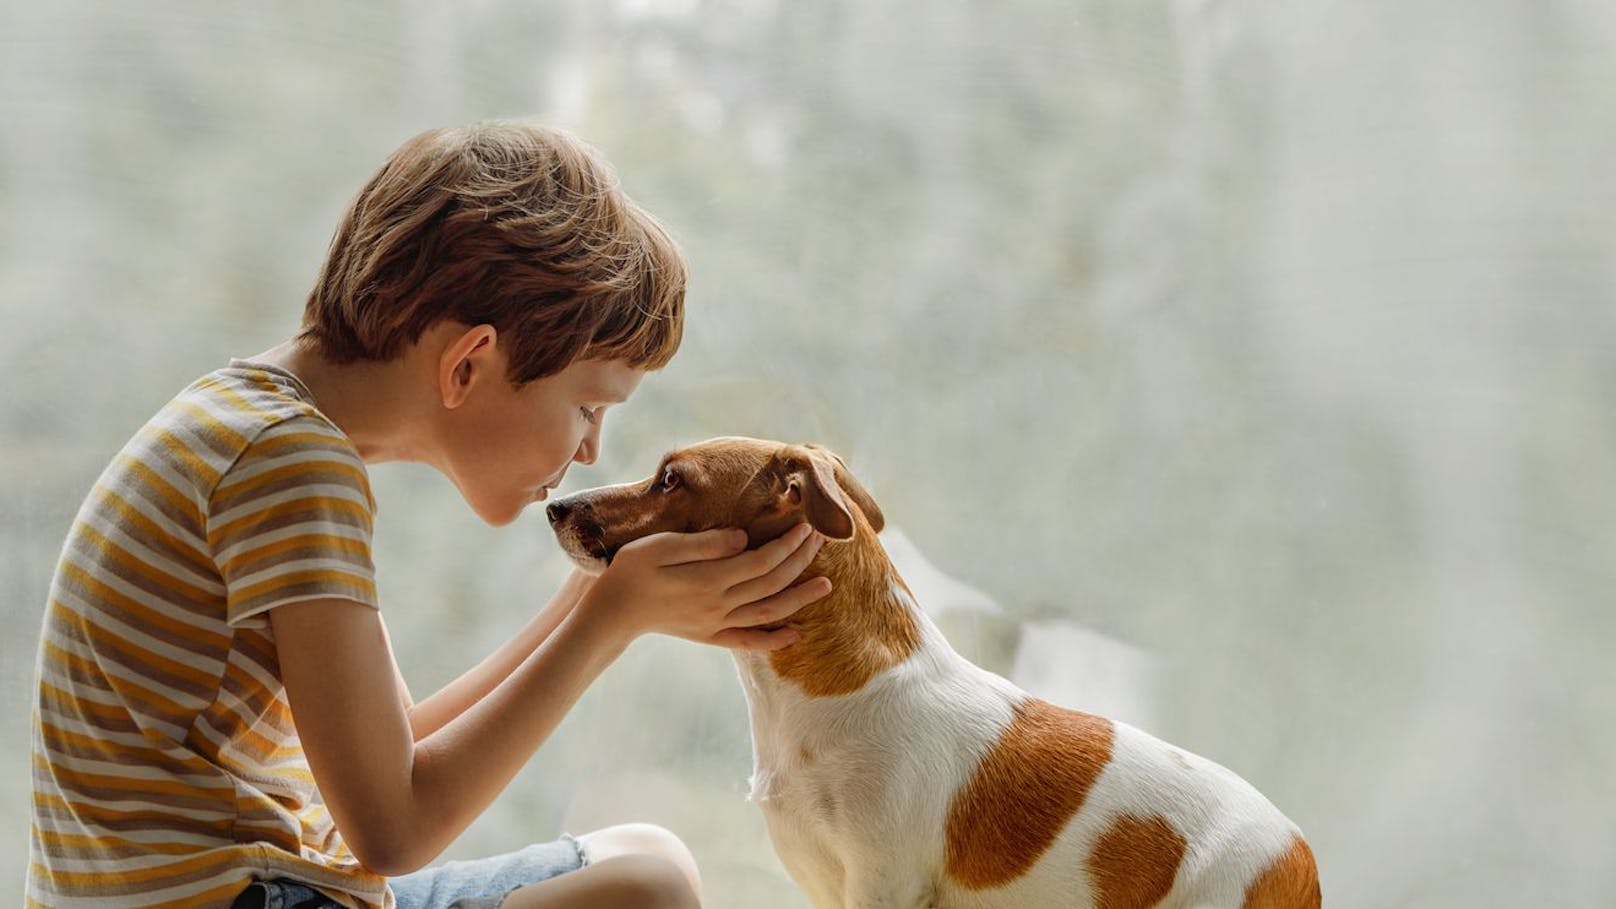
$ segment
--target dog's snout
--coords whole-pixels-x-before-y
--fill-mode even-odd
[[[572,506],[564,501],[555,501],[547,505],[546,510],[547,517],[552,525],[557,524],[565,519],[572,511]]]

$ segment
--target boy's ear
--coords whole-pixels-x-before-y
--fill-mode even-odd
[[[459,333],[449,332],[447,344],[440,354],[437,373],[440,396],[445,407],[451,409],[461,406],[469,395],[471,388],[479,381],[485,380],[489,372],[500,373],[504,369],[497,354],[497,332],[492,325],[481,324],[470,327]]]

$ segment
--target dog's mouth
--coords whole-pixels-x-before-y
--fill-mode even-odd
[[[606,545],[604,531],[599,525],[592,522],[582,522],[577,531],[577,538],[580,546],[588,556],[609,566],[619,547]]]
[[[577,566],[593,573],[598,572],[611,564],[620,546],[607,544],[604,529],[594,521],[586,519],[575,519],[565,525],[553,528],[563,549]]]

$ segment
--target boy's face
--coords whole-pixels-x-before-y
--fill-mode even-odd
[[[445,471],[474,511],[490,525],[502,526],[514,520],[528,504],[545,499],[573,462],[593,463],[598,455],[601,425],[608,407],[628,399],[644,376],[644,371],[619,361],[579,360],[554,375],[515,388],[505,377],[503,351],[481,362],[484,372],[467,392],[462,403],[448,411],[442,446]]]

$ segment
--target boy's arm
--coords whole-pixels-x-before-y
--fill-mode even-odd
[[[386,876],[422,868],[477,817],[545,740],[592,681],[641,633],[657,631],[734,646],[769,649],[790,641],[790,631],[763,631],[752,626],[778,622],[830,590],[823,578],[788,587],[807,566],[818,546],[793,533],[758,549],[734,555],[745,541],[712,532],[690,535],[663,534],[626,547],[544,640],[484,695],[419,742],[415,740],[378,610],[343,598],[291,602],[269,610],[285,689],[306,757],[325,802],[350,849],[365,866]]]
[[[579,598],[589,587],[593,578],[575,569],[545,607],[512,638],[481,662],[418,704],[408,699],[407,687],[403,689],[408,718],[414,740],[418,742],[429,736],[483,698],[514,671],[554,631],[577,604]],[[400,675],[400,687],[404,684]]]
[[[417,743],[396,688],[396,678],[378,611],[347,600],[325,599],[286,604],[270,611],[282,675],[300,739],[320,791],[349,848],[369,869],[388,876],[406,873],[425,865],[486,807],[561,720],[589,683],[621,652],[627,641],[600,622],[567,622],[492,691],[444,727]]]
[[[415,703],[407,682],[403,675],[393,650],[389,634],[384,619],[382,625],[383,641],[387,648],[387,655],[394,667],[395,686],[400,700],[407,712],[413,710]]]

